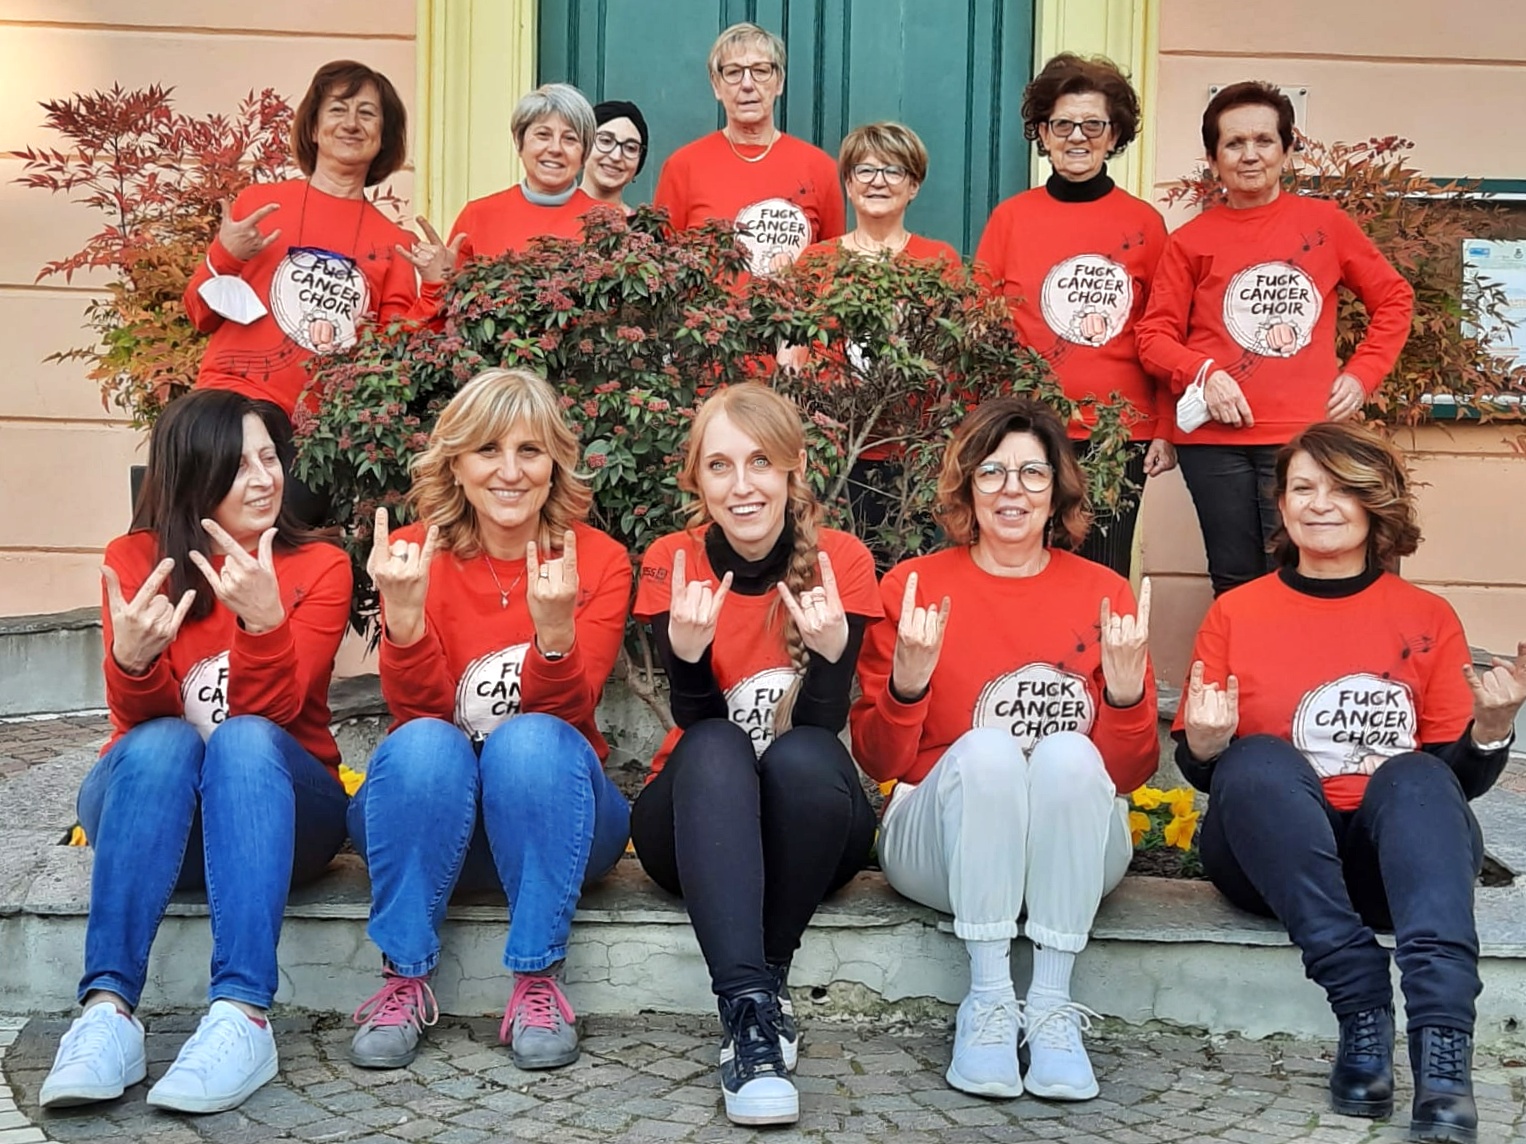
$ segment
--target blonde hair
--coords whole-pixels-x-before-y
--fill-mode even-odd
[[[818,534],[822,509],[799,467],[806,441],[798,409],[791,401],[761,383],[749,382],[722,387],[703,402],[691,425],[684,462],[678,478],[679,488],[695,499],[688,509],[690,529],[698,529],[709,523],[722,527],[709,513],[700,490],[699,477],[705,432],[713,420],[723,414],[759,445],[771,464],[788,471],[786,516],[793,528],[793,545],[783,581],[797,599],[817,583]],[[776,707],[775,734],[788,731],[808,654],[793,618],[776,595],[767,616],[770,628],[782,614],[784,646],[798,677]]]
[[[711,76],[718,76],[724,59],[734,49],[746,44],[756,44],[766,51],[782,77],[786,68],[786,49],[783,40],[777,35],[754,23],[740,22],[730,26],[721,33],[711,48],[708,63]]]
[[[843,138],[839,151],[838,166],[840,177],[845,183],[849,181],[853,168],[866,160],[870,154],[877,154],[903,167],[916,185],[920,186],[926,179],[929,161],[925,146],[915,132],[905,125],[888,120],[856,127]]]
[[[418,520],[440,527],[442,546],[462,558],[474,557],[482,550],[475,513],[452,469],[455,459],[503,437],[515,425],[524,425],[546,448],[554,464],[548,496],[542,508],[537,544],[543,551],[560,550],[563,532],[574,522],[586,520],[592,504],[592,493],[576,470],[581,454],[580,442],[564,422],[559,397],[545,379],[526,369],[488,369],[477,374],[459,390],[439,416],[426,449],[411,463],[412,486],[407,498]]]

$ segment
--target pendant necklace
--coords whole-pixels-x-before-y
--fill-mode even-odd
[[[752,157],[745,156],[740,153],[729,135],[729,131],[723,130],[723,134],[734,155],[740,160],[746,163],[757,163],[766,158],[783,134],[775,129],[773,137],[760,154]]]
[[[510,598],[510,594],[518,585],[523,578],[526,570],[522,569],[520,573],[510,585],[508,589],[504,589],[488,553],[484,549],[483,556],[491,575],[500,595],[500,605],[502,609],[506,609]]]
[[[905,250],[911,236],[910,232],[905,232],[897,244],[890,244],[869,246],[859,237],[859,233],[856,229],[847,236],[855,250],[864,255],[893,257]]]

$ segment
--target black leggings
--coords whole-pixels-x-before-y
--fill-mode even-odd
[[[877,824],[847,749],[836,736],[821,727],[797,727],[776,738],[759,758],[746,731],[726,720],[710,718],[686,729],[662,770],[637,798],[631,813],[631,834],[639,858],[648,875],[666,891],[683,895],[718,996],[772,989],[768,964],[788,965],[809,922],[822,899],[848,882],[866,865]]]

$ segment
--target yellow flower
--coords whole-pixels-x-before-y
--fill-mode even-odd
[[[1166,844],[1186,851],[1191,848],[1198,818],[1197,811],[1192,811],[1187,814],[1174,817],[1164,828],[1163,837]]]
[[[68,843],[69,847],[84,847],[88,845],[86,835],[82,825],[76,824],[71,830]]]
[[[1195,799],[1194,792],[1188,788],[1176,788],[1170,791],[1166,792],[1171,812],[1174,818],[1184,818],[1193,813],[1195,806]]]
[[[1147,834],[1151,826],[1151,821],[1149,816],[1139,811],[1130,811],[1129,816],[1129,824],[1133,845],[1137,846],[1142,838]]]
[[[353,797],[365,780],[365,773],[356,771],[345,764],[341,763],[339,767],[339,778],[347,795]]]
[[[1150,810],[1158,808],[1167,800],[1167,792],[1148,786],[1143,786],[1133,792],[1132,797],[1133,805],[1143,810]]]

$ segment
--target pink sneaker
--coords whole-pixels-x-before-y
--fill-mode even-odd
[[[510,1045],[515,1065],[522,1069],[541,1069],[557,1067],[572,1063],[580,1056],[575,1013],[559,987],[558,968],[539,974],[516,974],[514,988],[500,1028],[500,1041]]]
[[[426,978],[405,977],[384,968],[384,985],[356,1009],[352,1018],[360,1027],[353,1037],[348,1056],[352,1064],[363,1068],[383,1069],[405,1067],[414,1059],[424,1028],[435,1024],[439,1016],[437,1004]]]

